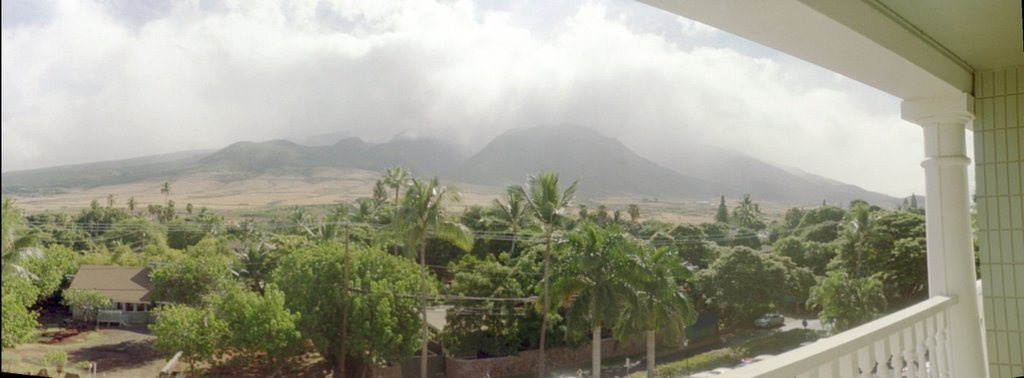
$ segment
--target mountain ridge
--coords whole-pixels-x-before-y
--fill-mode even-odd
[[[325,168],[377,171],[396,165],[403,166],[417,176],[435,176],[468,184],[495,187],[524,183],[528,175],[544,170],[557,171],[565,184],[577,179],[581,182],[579,192],[582,197],[638,197],[659,199],[712,200],[721,195],[734,198],[750,192],[757,200],[815,205],[823,200],[833,203],[844,203],[857,198],[880,204],[896,204],[898,199],[837,181],[790,168],[781,168],[734,151],[710,148],[680,148],[657,161],[641,156],[618,140],[580,126],[547,126],[507,130],[474,154],[465,157],[457,149],[440,140],[397,137],[385,143],[368,143],[357,137],[345,136],[331,143],[304,145],[287,140],[273,140],[261,142],[236,142],[218,150],[187,151],[128,159],[2,173],[3,194],[28,193],[50,188],[84,188],[128,183],[145,180],[175,180],[199,174],[218,175],[226,182],[263,175],[307,177],[311,179]]]

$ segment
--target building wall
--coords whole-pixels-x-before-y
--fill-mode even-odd
[[[992,377],[1024,376],[1024,203],[1024,119],[1024,65],[1000,70],[977,73],[975,77],[975,111],[974,132],[976,175],[977,240],[980,248],[981,276],[983,283],[983,308],[990,373]]]

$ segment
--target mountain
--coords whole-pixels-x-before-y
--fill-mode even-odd
[[[195,163],[212,152],[207,150],[193,150],[121,160],[61,166],[21,171],[6,172],[2,174],[2,189],[4,193],[31,191],[41,188],[91,187],[105,185],[113,185],[133,182],[159,176],[176,174],[181,168]]]
[[[819,203],[823,200],[833,204],[846,204],[853,199],[862,199],[874,204],[897,204],[899,199],[834,180],[815,175],[793,168],[778,167],[736,151],[706,146],[693,146],[677,149],[660,161],[668,167],[683,174],[720,184],[727,189],[721,194],[731,198],[737,198],[748,192],[755,200],[766,199],[771,201],[810,205]]]
[[[310,176],[313,170],[320,168],[351,168],[376,171],[400,165],[417,175],[432,176],[459,164],[465,158],[444,142],[422,139],[396,138],[386,143],[370,144],[355,138],[348,138],[326,146],[306,146],[283,140],[260,142],[238,142],[216,151],[193,151],[123,160],[2,173],[3,193],[33,192],[41,189],[64,188],[89,188],[98,186],[121,184],[150,179],[168,180],[195,174],[212,174],[222,177],[222,181],[232,181],[258,175],[284,176]]]
[[[475,155],[469,158],[453,175],[456,180],[474,184],[498,186],[523,183],[528,176],[543,170],[558,172],[565,185],[575,179],[580,179],[579,193],[584,196],[641,196],[684,199],[710,199],[722,192],[723,188],[717,184],[678,173],[657,164],[640,156],[615,139],[604,136],[589,128],[575,127],[540,127],[536,128],[512,130],[500,135]]]
[[[235,143],[200,160],[198,164],[201,168],[210,169],[214,168],[253,173],[270,173],[274,174],[289,173],[316,168],[355,168],[369,170],[381,170],[394,166],[402,166],[418,175],[431,176],[458,164],[464,158],[456,150],[440,141],[421,139],[403,139],[397,138],[383,144],[369,144],[357,138],[347,138],[328,146],[310,146],[300,145],[290,141],[280,140],[259,143],[245,142]]]
[[[216,151],[188,151],[132,159],[2,173],[3,194],[74,192],[78,189],[150,181],[172,181],[201,176],[222,183],[240,183],[247,179],[285,177],[319,183],[325,174],[334,179],[348,179],[352,169],[362,170],[361,180],[372,180],[372,174],[393,166],[403,166],[419,177],[439,176],[447,180],[499,189],[507,185],[524,183],[529,175],[545,170],[558,172],[564,184],[580,179],[579,194],[585,197],[636,197],[690,200],[711,200],[723,195],[733,199],[750,192],[756,201],[780,202],[797,205],[815,205],[823,200],[842,205],[853,199],[862,199],[879,204],[897,204],[899,199],[797,170],[777,167],[735,151],[698,146],[680,147],[664,152],[657,162],[642,157],[617,140],[584,127],[538,127],[508,131],[500,135],[468,159],[443,141],[398,136],[385,143],[368,143],[357,138],[346,138],[317,145],[305,145],[283,140],[260,142],[238,142]]]

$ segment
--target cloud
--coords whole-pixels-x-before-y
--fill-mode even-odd
[[[56,1],[43,11],[33,9],[31,22],[5,15],[3,34],[3,170],[120,158],[188,149],[214,149],[239,140],[295,138],[342,131],[380,142],[396,135],[434,135],[472,151],[509,128],[559,124],[585,125],[618,138],[655,161],[672,161],[678,149],[698,145],[725,146],[773,162],[893,194],[923,191],[920,130],[899,120],[897,100],[849,80],[703,25],[640,4],[620,2],[512,2],[336,1],[277,2],[271,1],[181,2],[136,9],[114,3]]]

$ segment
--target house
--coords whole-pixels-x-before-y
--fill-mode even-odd
[[[902,99],[902,119],[921,127],[924,146],[922,166],[926,177],[926,227],[929,300],[832,337],[722,375],[741,377],[929,376],[970,377],[1024,377],[1024,188],[1024,46],[1022,42],[1022,2],[1014,1],[916,0],[822,0],[720,1],[641,0],[653,6],[723,30],[818,65]],[[975,165],[976,235],[972,235],[971,202],[967,172],[970,163]],[[973,238],[980,246],[980,286],[974,270]],[[973,132],[973,157],[966,152],[966,133]]]
[[[150,298],[151,285],[149,276],[150,268],[136,267],[84,265],[79,268],[70,285],[69,289],[93,290],[111,299],[114,309],[100,311],[97,321],[103,323],[132,324],[139,324],[151,322],[150,311],[155,303]],[[79,313],[73,313],[73,319],[78,320],[85,320],[87,314]]]

